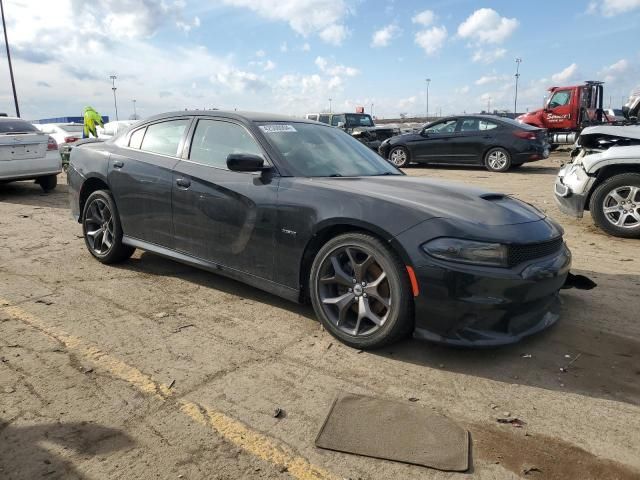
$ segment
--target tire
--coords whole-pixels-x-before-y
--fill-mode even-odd
[[[414,328],[414,309],[410,281],[405,267],[400,258],[376,237],[363,233],[347,233],[333,238],[322,247],[313,261],[309,281],[310,294],[314,310],[324,327],[335,337],[346,345],[362,350],[379,348],[397,341],[404,337]]]
[[[599,185],[592,194],[589,205],[591,215],[595,223],[604,231],[614,236],[626,238],[640,238],[640,173],[623,173],[609,178]]]
[[[111,264],[121,262],[131,257],[135,249],[122,243],[123,233],[117,209],[111,193],[106,190],[97,190],[88,197],[83,210],[82,217],[83,234],[87,248],[94,257],[104,264]]]
[[[485,167],[492,172],[506,172],[511,166],[511,156],[509,152],[505,149],[500,147],[495,147],[488,150],[485,155],[484,160]]]
[[[410,156],[409,152],[405,147],[401,146],[392,148],[389,152],[388,157],[388,161],[398,168],[402,168],[408,166],[410,162]]]
[[[37,183],[41,186],[42,190],[47,193],[55,189],[57,185],[57,175],[50,175],[46,176],[37,178]]]

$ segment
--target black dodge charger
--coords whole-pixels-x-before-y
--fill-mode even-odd
[[[447,117],[426,125],[418,132],[396,136],[384,141],[379,148],[380,154],[398,167],[408,166],[412,162],[429,164],[482,165],[490,171],[503,172],[520,166],[525,163],[543,159],[549,157],[549,149],[546,130],[517,122],[507,118],[488,115],[473,115],[469,116]]]
[[[345,343],[356,348],[378,348],[413,332],[414,337],[456,345],[483,346],[509,343],[546,328],[559,318],[559,291],[567,276],[571,259],[560,226],[532,206],[505,195],[438,181],[410,178],[343,131],[315,122],[264,114],[193,111],[170,113],[149,118],[113,139],[81,146],[72,151],[69,173],[72,211],[82,226],[88,252],[105,264],[125,261],[138,248],[236,279],[294,301],[310,300],[317,315],[328,331]]]

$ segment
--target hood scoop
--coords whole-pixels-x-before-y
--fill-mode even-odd
[[[503,200],[508,197],[506,196],[508,195],[497,193],[488,193],[480,195],[480,199],[481,198],[488,201],[499,201]]]

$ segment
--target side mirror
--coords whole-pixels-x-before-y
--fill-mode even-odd
[[[424,137],[428,137],[429,135],[428,131],[426,130],[428,129],[424,129],[420,131],[420,135]]]
[[[337,127],[340,128],[344,128],[345,124],[344,122],[338,122]]]
[[[233,153],[228,155],[226,163],[229,170],[239,172],[256,172],[266,170],[264,163],[264,159],[260,155],[246,154],[241,153],[237,154]]]

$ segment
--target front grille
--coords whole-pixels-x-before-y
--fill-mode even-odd
[[[553,240],[541,243],[521,245],[510,245],[508,248],[508,263],[510,267],[524,262],[551,255],[561,250],[563,243],[562,237],[559,237]]]

